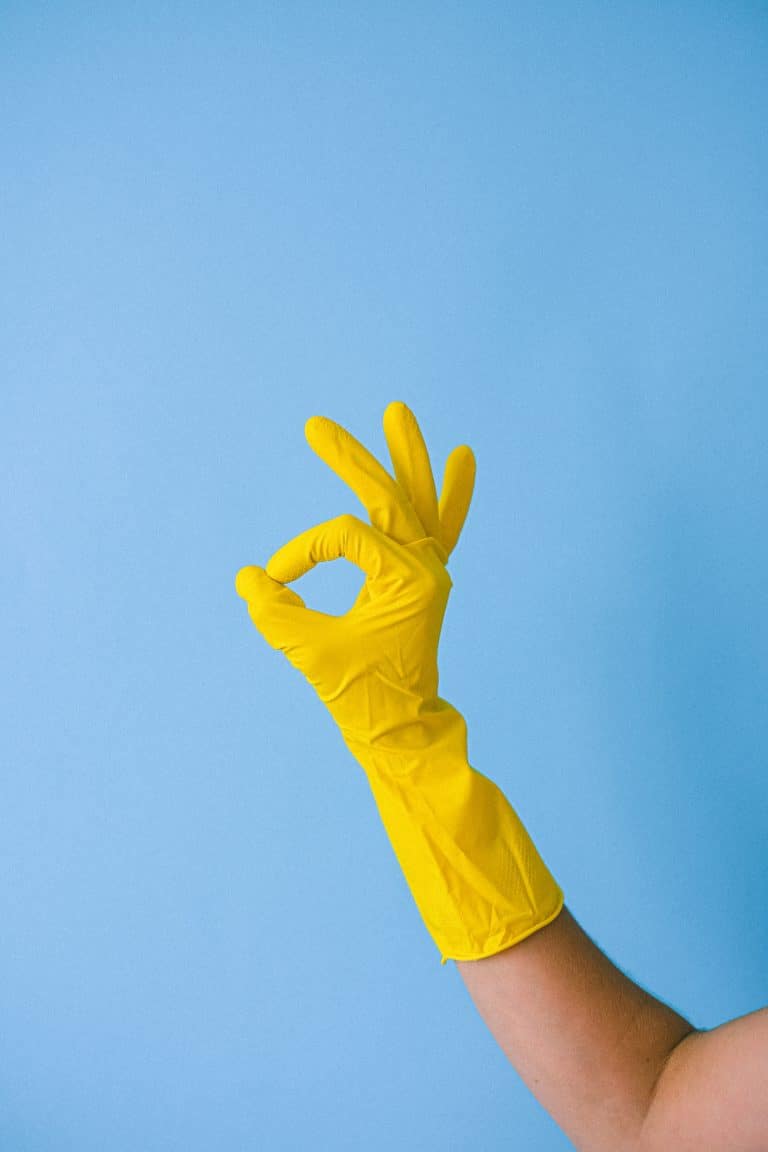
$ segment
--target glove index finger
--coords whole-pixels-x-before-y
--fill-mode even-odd
[[[378,580],[400,574],[406,569],[406,562],[399,548],[381,532],[349,513],[319,524],[298,535],[275,552],[266,565],[267,574],[274,580],[284,583],[295,581],[319,563],[345,558],[360,568],[369,579]]]

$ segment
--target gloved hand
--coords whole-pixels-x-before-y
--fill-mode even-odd
[[[419,910],[445,962],[477,959],[507,948],[557,917],[564,898],[503,792],[468,764],[465,719],[438,694],[438,642],[452,581],[445,567],[467,514],[474,481],[474,457],[466,446],[455,449],[448,460],[441,497],[438,502],[429,459],[417,422],[407,406],[395,402],[385,412],[384,426],[397,479],[393,479],[363,446],[331,420],[312,418],[305,429],[311,447],[353,487],[370,514],[371,525],[347,514],[311,528],[280,548],[265,567],[243,567],[236,577],[237,592],[247,601],[250,617],[269,644],[280,651],[307,677],[339,726],[344,741],[366,773],[382,819]],[[366,580],[351,610],[339,617],[310,610],[296,592],[286,587],[317,563],[343,557],[360,566]]]

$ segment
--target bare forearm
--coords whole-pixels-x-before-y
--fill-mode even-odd
[[[670,1008],[648,994],[607,959],[565,909],[554,922],[516,946],[483,960],[458,963],[458,968],[481,1016],[529,1089],[582,1152],[623,1152],[636,1149],[653,1094],[667,1060],[681,1040],[695,1032],[691,1024]]]

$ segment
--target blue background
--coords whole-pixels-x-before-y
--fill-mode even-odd
[[[518,1079],[477,1016],[453,963],[443,967],[409,896],[364,779],[309,685],[259,638],[234,590],[234,574],[313,522],[362,507],[303,442],[304,419],[326,413],[383,455],[382,410],[395,397],[414,407],[439,470],[454,443],[471,443],[479,463],[475,503],[452,565],[454,585],[441,647],[441,692],[467,715],[472,761],[510,795],[565,890],[571,910],[620,966],[703,1027],[766,1003],[768,637],[767,8],[759,3],[581,4],[220,3],[40,4],[26,0],[0,8],[2,463],[0,875],[0,1147],[17,1152],[200,1150],[561,1150],[569,1146]],[[341,612],[358,587],[357,573],[341,563],[306,576],[298,587],[320,607]]]

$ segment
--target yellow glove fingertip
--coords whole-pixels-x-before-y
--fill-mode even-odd
[[[322,435],[325,425],[328,423],[327,418],[320,416],[311,416],[306,421],[304,427],[305,438],[309,444],[313,448],[318,438]]]
[[[385,409],[383,416],[383,423],[390,423],[398,417],[407,419],[411,418],[415,419],[412,411],[404,401],[398,400],[394,400],[389,403]]]
[[[258,593],[262,576],[266,574],[260,567],[254,566],[246,566],[238,571],[235,578],[235,588],[238,595],[247,602],[255,598]]]

